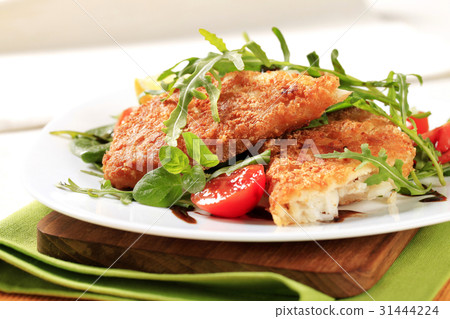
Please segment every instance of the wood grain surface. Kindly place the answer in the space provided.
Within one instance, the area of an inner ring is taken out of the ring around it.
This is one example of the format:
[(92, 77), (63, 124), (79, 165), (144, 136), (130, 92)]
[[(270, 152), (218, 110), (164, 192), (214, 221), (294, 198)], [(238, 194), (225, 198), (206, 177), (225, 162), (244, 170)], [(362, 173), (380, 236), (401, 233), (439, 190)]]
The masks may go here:
[(80, 221), (53, 211), (38, 223), (38, 249), (41, 253), (64, 260), (95, 266), (108, 267), (114, 263), (113, 267), (158, 273), (184, 274), (241, 271), (268, 271), (281, 274), (315, 288), (333, 297), (342, 298), (363, 293), (361, 286), (366, 290), (373, 286), (383, 275), (415, 234), (417, 229), (394, 233), (350, 239), (319, 241), (320, 246), (314, 242), (290, 242), (258, 243), (201, 241), (145, 235), (108, 228)]

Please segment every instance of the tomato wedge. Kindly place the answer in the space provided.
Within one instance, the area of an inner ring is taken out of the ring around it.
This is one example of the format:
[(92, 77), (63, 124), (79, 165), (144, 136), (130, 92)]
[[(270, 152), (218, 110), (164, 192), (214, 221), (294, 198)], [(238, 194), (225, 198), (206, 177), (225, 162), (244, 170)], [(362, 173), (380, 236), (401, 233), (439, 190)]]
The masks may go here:
[(194, 204), (200, 208), (216, 216), (232, 218), (244, 215), (257, 205), (264, 193), (265, 183), (266, 179), (263, 165), (249, 165), (234, 172), (229, 175), (223, 174), (207, 182), (205, 188), (200, 192), (191, 195), (191, 199)]
[(447, 123), (440, 127), (440, 131), (439, 136), (436, 142), (436, 149), (443, 154), (450, 150), (450, 123)]
[(439, 162), (442, 164), (446, 163), (450, 161), (450, 122), (443, 125), (421, 135), (424, 139), (429, 138), (432, 143), (434, 144), (437, 151), (441, 152), (441, 156), (439, 158)]
[[(409, 129), (413, 129), (413, 126), (411, 122), (412, 119), (415, 123), (417, 127), (417, 132), (418, 134), (422, 134), (429, 131), (429, 128), (428, 117), (422, 118), (417, 118), (410, 116), (407, 120), (407, 126)], [(420, 112), (418, 113), (422, 113), (424, 112)]]
[(117, 127), (121, 125), (129, 116), (136, 108), (135, 107), (131, 107), (126, 109), (120, 115), (115, 127)]

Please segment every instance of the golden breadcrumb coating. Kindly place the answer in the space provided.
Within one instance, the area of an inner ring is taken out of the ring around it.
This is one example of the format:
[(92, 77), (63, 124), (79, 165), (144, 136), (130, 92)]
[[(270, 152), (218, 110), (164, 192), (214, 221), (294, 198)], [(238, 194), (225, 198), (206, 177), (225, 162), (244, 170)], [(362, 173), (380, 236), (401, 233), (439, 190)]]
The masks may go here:
[[(320, 117), (326, 108), (344, 99), (342, 91), (338, 89), (339, 81), (337, 77), (326, 74), (318, 78), (314, 78), (307, 75), (284, 71), (274, 71), (263, 73), (250, 71), (228, 73), (224, 76), (218, 107), (220, 123), (214, 122), (211, 113), (209, 100), (201, 100), (194, 98), (188, 107), (188, 118), (185, 130), (193, 133), (205, 140), (211, 139), (217, 141), (216, 146), (207, 146), (223, 161), (246, 150), (245, 138), (253, 145), (261, 139), (273, 138), (306, 125), (312, 120)], [(111, 181), (112, 185), (120, 189), (132, 189), (145, 173), (159, 165), (158, 154), (160, 147), (164, 145), (165, 134), (161, 132), (163, 121), (167, 120), (171, 112), (176, 106), (179, 92), (175, 92), (171, 97), (162, 102), (160, 97), (155, 97), (135, 110), (124, 123), (115, 130), (114, 137), (110, 150), (103, 158), (105, 178)], [(179, 147), (184, 150), (184, 144), (180, 138)], [(231, 143), (232, 139), (237, 139), (235, 148)]]
[(371, 151), (375, 156), (384, 147), (388, 156), (388, 164), (393, 165), (396, 159), (400, 159), (404, 162), (403, 169), (403, 176), (408, 176), (412, 169), (415, 150), (411, 139), (385, 118), (355, 108), (351, 108), (329, 114), (329, 124), (316, 128), (301, 130), (284, 135), (284, 138), (296, 140), (296, 145), (287, 146), (287, 157), (280, 156), (280, 146), (275, 145), (276, 141), (272, 140), (266, 143), (265, 147), (272, 150), (271, 162), (267, 172), (267, 188), (270, 195), (270, 210), (277, 225), (285, 225), (334, 219), (338, 215), (337, 205), (342, 205), (364, 199), (370, 199), (390, 193), (392, 185), (388, 182), (369, 187), (364, 183), (364, 179), (378, 171), (371, 163), (358, 170), (354, 170), (361, 162), (351, 159), (316, 159), (312, 156), (314, 151), (323, 154), (335, 151), (343, 152), (345, 147), (352, 151), (361, 153), (361, 145), (367, 143)]

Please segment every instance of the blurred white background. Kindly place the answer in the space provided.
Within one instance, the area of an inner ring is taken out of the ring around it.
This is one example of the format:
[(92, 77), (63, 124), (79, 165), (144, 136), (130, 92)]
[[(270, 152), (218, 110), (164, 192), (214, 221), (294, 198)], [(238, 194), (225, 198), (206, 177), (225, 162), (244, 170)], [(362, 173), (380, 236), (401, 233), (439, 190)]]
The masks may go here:
[[(118, 90), (127, 90), (132, 97), (134, 78), (157, 73), (185, 57), (203, 55), (211, 49), (198, 33), (198, 28), (205, 28), (222, 36), (231, 48), (242, 45), (241, 32), (246, 30), (267, 51), (270, 57), (281, 58), (281, 53), (277, 42), (270, 30), (272, 26), (277, 26), (284, 32), (291, 50), (291, 61), (307, 65), (306, 54), (314, 50), (321, 56), (321, 64), (329, 66), (329, 55), (333, 48), (339, 49), (341, 62), (348, 73), (367, 80), (384, 78), (390, 70), (407, 73), (418, 73), (425, 76), (425, 85), (411, 90), (411, 103), (421, 109), (431, 104), (437, 107), (447, 107), (450, 96), (450, 20), (450, 2), (442, 0), (427, 1), (411, 0), (326, 0), (228, 1), (206, 0), (191, 1), (95, 0), (0, 0), (0, 155), (0, 219), (32, 200), (20, 183), (20, 168), (30, 159), (26, 158), (27, 145), (31, 144), (38, 133), (37, 129), (59, 114), (82, 103)], [(447, 119), (431, 118), (432, 126), (441, 124)]]

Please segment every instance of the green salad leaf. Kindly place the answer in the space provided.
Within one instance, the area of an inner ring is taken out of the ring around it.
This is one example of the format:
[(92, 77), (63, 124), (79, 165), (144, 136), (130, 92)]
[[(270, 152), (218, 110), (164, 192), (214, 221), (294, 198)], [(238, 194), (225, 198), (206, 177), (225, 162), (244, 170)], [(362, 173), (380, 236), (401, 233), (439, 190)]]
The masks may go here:
[(50, 132), (50, 134), (59, 136), (62, 135), (68, 135), (72, 140), (70, 145), (70, 149), (73, 154), (81, 158), (85, 163), (101, 163), (104, 155), (109, 149), (112, 141), (112, 136), (115, 124), (111, 124), (87, 130), (86, 132), (71, 131), (67, 130)]
[(170, 174), (164, 167), (160, 167), (153, 170), (144, 175), (141, 179), (135, 186), (132, 193), (135, 200), (140, 203), (146, 205), (158, 207), (169, 207), (175, 204), (183, 195), (183, 190), (181, 176), (177, 174)]
[(346, 75), (346, 74), (343, 68), (337, 58), (338, 58), (339, 54), (338, 50), (334, 49), (331, 54), (332, 65), (333, 65), (335, 71), (340, 73), (344, 75)]
[(365, 180), (365, 183), (369, 185), (374, 185), (390, 179), (394, 182), (397, 188), (397, 191), (412, 195), (425, 195), (430, 191), (431, 186), (426, 189), (420, 184), (418, 185), (410, 181), (404, 177), (402, 171), (403, 161), (397, 159), (394, 165), (390, 166), (387, 162), (387, 156), (384, 149), (381, 150), (377, 156), (372, 155), (370, 150), (368, 144), (362, 144), (361, 147), (361, 153), (353, 152), (347, 149), (342, 152), (335, 152), (327, 154), (316, 154), (315, 156), (323, 159), (332, 158), (343, 159), (347, 158), (359, 160), (361, 163), (357, 169), (369, 163), (370, 163), (379, 169), (378, 173), (371, 176)]
[(190, 193), (194, 193), (202, 191), (204, 189), (206, 182), (206, 176), (204, 172), (202, 167), (200, 165), (196, 165), (192, 167), (192, 168), (189, 172), (182, 175), (182, 183), (183, 187), (186, 191)]
[(189, 160), (188, 156), (182, 151), (179, 148), (171, 146), (162, 146), (159, 151), (159, 157), (161, 165), (171, 174), (177, 174), (190, 171), (190, 167)]
[(219, 82), (218, 86), (214, 85), (211, 76), (207, 76), (207, 73), (217, 74), (217, 70), (214, 70), (214, 65), (222, 60), (230, 60), (239, 71), (245, 67), (240, 53), (236, 51), (227, 51), (221, 54), (213, 53), (209, 53), (207, 57), (200, 59), (193, 60), (191, 64), (177, 74), (174, 81), (171, 86), (171, 90), (179, 89), (179, 97), (177, 106), (170, 116), (168, 120), (164, 121), (165, 126), (162, 130), (166, 135), (166, 141), (169, 146), (177, 146), (177, 141), (187, 123), (187, 107), (194, 97), (199, 95), (198, 88), (203, 87), (210, 96), (211, 108), (214, 121), (219, 122), (220, 120), (217, 109), (217, 104), (220, 94), (220, 79), (218, 76)]
[(101, 163), (104, 155), (110, 148), (111, 142), (104, 144), (99, 144), (93, 145), (81, 152), (80, 156), (82, 160), (86, 163)]
[(229, 50), (227, 48), (222, 38), (220, 38), (215, 34), (208, 31), (204, 29), (199, 29), (199, 33), (204, 36), (205, 40), (207, 40), (212, 45), (216, 47), (219, 51), (223, 53)]
[(68, 183), (61, 182), (55, 186), (59, 188), (72, 191), (77, 193), (86, 194), (90, 196), (95, 198), (102, 197), (110, 197), (118, 199), (124, 204), (128, 204), (132, 202), (133, 196), (131, 191), (126, 191), (118, 190), (112, 187), (110, 180), (102, 180), (100, 189), (87, 188), (83, 188), (79, 186), (70, 179), (68, 179)]
[(217, 170), (211, 174), (208, 178), (208, 180), (210, 180), (222, 174), (226, 174), (229, 175), (235, 171), (239, 169), (243, 168), (249, 165), (257, 164), (261, 164), (265, 165), (269, 163), (270, 161), (270, 157), (271, 151), (267, 150), (255, 156), (249, 157), (241, 161), (236, 162), (236, 164), (229, 166), (223, 167)]
[(281, 48), (283, 53), (284, 60), (285, 62), (289, 62), (290, 58), (290, 52), (287, 44), (283, 35), (279, 29), (273, 26), (272, 31), (275, 34), (278, 39), (280, 43)]
[(219, 164), (219, 160), (217, 156), (211, 152), (204, 142), (199, 137), (192, 133), (188, 132), (184, 132), (182, 135), (184, 139), (187, 151), (190, 157), (196, 162), (205, 167), (213, 167)]
[(326, 112), (322, 114), (320, 118), (313, 120), (308, 124), (309, 125), (302, 128), (302, 129), (306, 129), (318, 127), (325, 125), (329, 123), (328, 120), (328, 116)]

